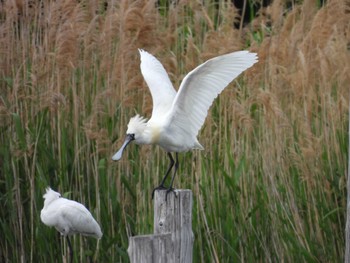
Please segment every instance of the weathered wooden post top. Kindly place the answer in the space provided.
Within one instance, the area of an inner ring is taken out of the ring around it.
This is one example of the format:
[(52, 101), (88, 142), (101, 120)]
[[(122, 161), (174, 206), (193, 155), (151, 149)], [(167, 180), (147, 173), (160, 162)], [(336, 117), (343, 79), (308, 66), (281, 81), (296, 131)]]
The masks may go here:
[(192, 191), (187, 189), (183, 190), (175, 190), (176, 196), (172, 193), (169, 193), (166, 201), (166, 191), (158, 190), (155, 192), (154, 203), (154, 234), (148, 235), (135, 236), (129, 238), (129, 245), (128, 252), (131, 263), (179, 263), (192, 263), (192, 256), (194, 236), (192, 230), (192, 206), (193, 200), (192, 195)]

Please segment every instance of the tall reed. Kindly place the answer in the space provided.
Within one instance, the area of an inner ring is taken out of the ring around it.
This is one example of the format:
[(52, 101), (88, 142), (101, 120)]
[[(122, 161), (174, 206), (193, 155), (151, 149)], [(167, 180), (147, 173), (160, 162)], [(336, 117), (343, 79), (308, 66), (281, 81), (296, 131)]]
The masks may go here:
[(129, 118), (137, 112), (149, 117), (152, 109), (151, 97), (140, 73), (137, 48), (143, 48), (158, 57), (167, 70), (174, 86), (178, 87), (186, 73), (208, 58), (236, 50), (247, 49), (259, 53), (259, 62), (225, 90), (214, 103), (198, 138), (206, 150), (180, 154), (180, 169), (175, 184), (179, 188), (190, 188), (194, 192), (193, 225), (195, 237), (194, 262), (337, 262), (343, 260), (346, 199), (345, 179), (347, 158), (350, 67), (349, 45), (350, 41), (350, 1), (331, 0), (322, 6), (313, 1), (295, 2), (275, 1), (257, 14), (247, 26), (235, 29), (233, 24), (240, 20), (237, 10), (227, 1), (110, 1), (33, 1), (19, 0), (0, 2), (0, 194), (0, 262), (66, 262), (67, 246), (56, 231), (43, 225), (40, 220), (44, 189), (48, 185), (69, 197), (85, 204), (101, 224), (104, 235), (98, 247), (96, 240), (77, 236), (73, 240), (76, 255), (75, 262), (85, 262), (90, 258), (97, 262), (127, 262), (128, 235), (152, 233), (153, 212), (151, 192), (165, 172), (168, 160), (162, 150), (153, 146), (130, 146), (122, 160), (117, 163), (111, 162), (111, 156), (122, 142)]

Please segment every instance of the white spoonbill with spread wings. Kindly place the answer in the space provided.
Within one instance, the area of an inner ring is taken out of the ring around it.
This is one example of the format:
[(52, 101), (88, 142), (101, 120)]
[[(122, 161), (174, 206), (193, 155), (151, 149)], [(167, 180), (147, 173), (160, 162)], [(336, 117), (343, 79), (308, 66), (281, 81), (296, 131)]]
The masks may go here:
[[(223, 55), (210, 59), (197, 67), (185, 76), (177, 93), (174, 88), (163, 66), (154, 56), (143, 50), (139, 50), (141, 58), (141, 72), (150, 90), (153, 101), (153, 105), (152, 116), (148, 121), (144, 118), (137, 115), (131, 118), (129, 122), (125, 141), (117, 153), (113, 155), (112, 160), (116, 161), (120, 159), (125, 148), (132, 140), (137, 144), (156, 144), (163, 148), (168, 154), (170, 161), (170, 165), (166, 173), (159, 186), (153, 190), (152, 197), (156, 189), (167, 189), (167, 194), (174, 189), (172, 187), (178, 166), (178, 153), (187, 151), (193, 149), (203, 149), (202, 145), (198, 142), (197, 137), (198, 133), (204, 122), (209, 108), (212, 104), (214, 100), (224, 89), (233, 80), (241, 73), (250, 67), (258, 61), (256, 53), (251, 53), (247, 51), (239, 51)], [(166, 179), (175, 164), (175, 169), (168, 189), (164, 185)], [(175, 162), (173, 157), (171, 153), (175, 153)]]
[(81, 234), (87, 236), (91, 236), (99, 239), (103, 236), (99, 225), (85, 206), (78, 202), (61, 197), (61, 194), (55, 191), (54, 191), (49, 187), (46, 189), (46, 193), (42, 196), (45, 200), (43, 209), (41, 211), (41, 221), (46, 225), (55, 227), (57, 231), (61, 232), (61, 235), (66, 237), (69, 245), (71, 262), (73, 261), (73, 250), (68, 236), (75, 234)]

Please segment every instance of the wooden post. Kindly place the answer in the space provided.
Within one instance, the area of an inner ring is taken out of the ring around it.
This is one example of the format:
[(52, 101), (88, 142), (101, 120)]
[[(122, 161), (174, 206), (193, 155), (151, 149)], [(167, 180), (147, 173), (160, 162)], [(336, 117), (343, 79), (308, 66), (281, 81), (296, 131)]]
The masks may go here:
[(129, 245), (128, 252), (131, 263), (173, 263), (177, 262), (184, 263), (192, 263), (192, 256), (194, 236), (192, 230), (192, 192), (189, 190), (177, 190), (175, 191), (177, 198), (174, 193), (169, 193), (166, 201), (165, 202), (166, 191), (156, 191), (154, 201), (154, 234), (150, 235), (136, 236), (129, 238)]

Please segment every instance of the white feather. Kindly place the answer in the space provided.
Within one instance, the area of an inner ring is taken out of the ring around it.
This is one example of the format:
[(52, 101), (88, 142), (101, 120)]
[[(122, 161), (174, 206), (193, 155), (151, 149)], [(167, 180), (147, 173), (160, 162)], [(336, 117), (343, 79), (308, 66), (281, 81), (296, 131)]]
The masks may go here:
[(141, 65), (140, 63), (141, 72), (150, 90), (152, 96), (153, 104), (152, 116), (156, 116), (163, 113), (168, 111), (176, 95), (176, 92), (162, 64), (153, 56), (147, 52), (139, 48), (139, 52), (141, 57)]
[(214, 100), (224, 89), (232, 81), (241, 73), (257, 62), (257, 57), (255, 53), (250, 53), (247, 51), (240, 51), (213, 58), (200, 65), (186, 75), (181, 84), (178, 92), (173, 102), (169, 115), (169, 130), (173, 131), (174, 134), (182, 132), (186, 129), (190, 137), (196, 137), (205, 120), (209, 108), (212, 104)]
[(45, 200), (43, 209), (41, 211), (41, 219), (44, 224), (48, 226), (54, 227), (64, 236), (76, 234), (81, 234), (87, 236), (92, 236), (98, 238), (102, 238), (102, 233), (99, 225), (85, 206), (75, 201), (64, 198), (57, 192), (53, 191), (51, 188), (47, 188), (46, 192), (43, 196)]
[(152, 116), (146, 124), (144, 119), (138, 116), (131, 119), (128, 126), (127, 134), (132, 136), (128, 136), (126, 140), (118, 152), (113, 156), (112, 160), (119, 160), (125, 147), (132, 141), (138, 144), (155, 144), (160, 146), (168, 152), (182, 152), (194, 149), (203, 149), (197, 139), (198, 132), (205, 120), (209, 108), (212, 104), (214, 99), (222, 92), (224, 88), (240, 74), (258, 61), (256, 53), (251, 53), (247, 51), (240, 51), (231, 53), (213, 58), (200, 65), (186, 75), (181, 84), (177, 94), (174, 89), (164, 68), (158, 60), (146, 51), (139, 50), (141, 58), (141, 72), (150, 90), (153, 101), (153, 107)]
[[(126, 139), (120, 149), (113, 155), (112, 160), (116, 161), (121, 159), (123, 152), (129, 143), (133, 141), (138, 144), (154, 144), (158, 145), (167, 151), (170, 161), (169, 167), (159, 186), (153, 190), (165, 189), (164, 184), (170, 172), (174, 166), (174, 170), (170, 185), (167, 189), (167, 194), (173, 190), (172, 186), (179, 165), (177, 153), (187, 151), (193, 149), (204, 149), (197, 139), (198, 132), (205, 120), (209, 108), (212, 104), (215, 98), (222, 92), (224, 88), (240, 74), (258, 61), (256, 53), (251, 53), (247, 51), (239, 51), (213, 58), (200, 65), (186, 75), (181, 84), (177, 94), (174, 89), (164, 68), (158, 60), (150, 54), (142, 50), (139, 50), (141, 57), (141, 72), (150, 89), (153, 101), (153, 106), (152, 117), (147, 121), (138, 115), (130, 119), (128, 126)], [(176, 152), (174, 160), (170, 152)]]

